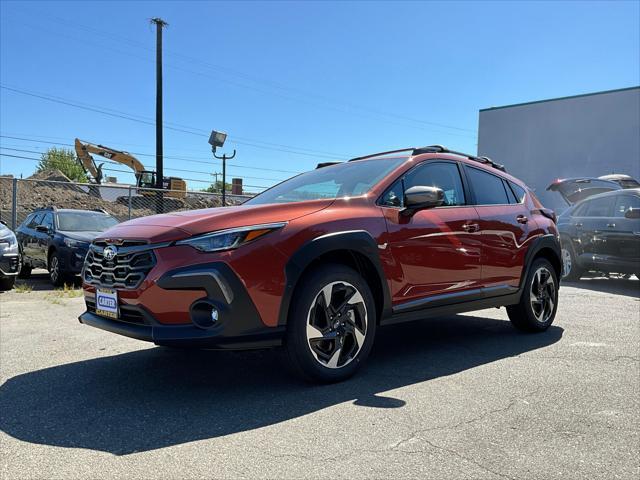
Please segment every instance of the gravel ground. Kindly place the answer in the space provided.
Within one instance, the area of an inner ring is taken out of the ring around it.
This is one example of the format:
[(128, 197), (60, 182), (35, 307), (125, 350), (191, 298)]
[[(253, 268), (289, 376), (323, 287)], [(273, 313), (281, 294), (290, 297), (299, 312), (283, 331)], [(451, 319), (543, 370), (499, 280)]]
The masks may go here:
[(77, 317), (83, 309), (82, 298), (49, 290), (42, 278), (33, 281), (34, 291), (0, 293), (0, 473), (3, 478), (442, 478), (460, 479), (525, 478), (638, 478), (640, 471), (640, 282), (636, 280), (588, 280), (562, 287), (560, 307), (555, 325), (544, 334), (524, 335), (511, 328), (503, 309), (485, 310), (466, 315), (382, 328), (368, 363), (357, 377), (338, 385), (316, 386), (300, 383), (285, 372), (275, 351), (259, 351), (242, 353), (175, 351), (156, 347), (78, 324)]

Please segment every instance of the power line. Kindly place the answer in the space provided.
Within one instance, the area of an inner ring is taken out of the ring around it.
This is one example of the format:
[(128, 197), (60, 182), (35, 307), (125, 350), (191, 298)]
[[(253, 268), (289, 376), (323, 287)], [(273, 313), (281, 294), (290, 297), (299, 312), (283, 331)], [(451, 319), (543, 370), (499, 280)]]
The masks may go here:
[[(194, 57), (166, 49), (165, 54), (180, 58), (189, 63), (202, 65), (211, 69), (232, 71), (235, 76), (242, 77), (254, 83), (261, 84), (267, 84), (267, 88), (272, 88), (285, 91), (289, 91), (299, 95), (330, 102), (337, 105), (344, 105), (349, 108), (362, 110), (367, 112), (420, 124), (429, 125), (464, 132), (476, 133), (474, 130), (446, 124), (420, 119), (385, 111), (367, 106), (346, 102), (293, 87), (277, 82), (260, 78), (243, 72), (219, 65), (213, 64)], [(118, 41), (143, 50), (151, 50), (146, 44), (108, 32), (75, 22), (69, 22), (59, 17), (48, 15), (47, 22), (54, 21), (92, 32), (109, 39)], [(237, 86), (265, 92), (251, 86), (227, 80), (222, 80)], [(211, 76), (200, 72), (195, 72), (167, 64), (168, 67), (206, 76)], [(296, 101), (301, 101), (297, 97), (284, 97)], [(54, 34), (61, 35), (60, 31), (53, 31)], [(97, 43), (102, 47), (111, 48)], [(129, 54), (131, 52), (123, 52), (119, 52)], [(445, 133), (450, 135), (453, 133)]]
[[(22, 159), (39, 162), (41, 161), (41, 159), (23, 156), (1, 153), (0, 151), (0, 156), (7, 157)], [(198, 179), (184, 178), (184, 180), (199, 183), (211, 184), (211, 181), (206, 181)], [(109, 168), (105, 168), (104, 171), (112, 172), (125, 173), (131, 173), (123, 170)], [(255, 188), (264, 189), (271, 188), (267, 186), (249, 185), (243, 185), (243, 187)], [(46, 181), (45, 179), (40, 181)]]
[[(207, 176), (214, 175), (210, 172), (197, 171), (193, 170), (170, 168), (165, 168), (165, 170), (188, 173), (202, 174)], [(0, 149), (19, 152), (41, 154), (45, 152), (13, 148), (8, 147), (0, 145)], [(254, 180), (262, 180), (279, 182), (283, 180), (280, 179), (268, 178), (239, 175), (243, 178)], [(106, 163), (116, 165), (121, 165), (121, 163), (110, 160), (104, 159), (100, 159), (100, 163)], [(132, 173), (131, 171), (127, 171), (121, 170), (121, 172), (126, 173)], [(142, 165), (146, 168), (153, 168), (146, 165)]]
[[(52, 142), (43, 140), (7, 135), (0, 135), (0, 138), (6, 138), (23, 141), (63, 146), (74, 147), (74, 145), (72, 144), (60, 142)], [(259, 167), (251, 167), (243, 165), (233, 164), (228, 164), (228, 165), (236, 168), (283, 173), (288, 173), (297, 174), (303, 172), (297, 171), (284, 170)], [(174, 159), (192, 163), (197, 163), (211, 166), (220, 165), (218, 162), (199, 160), (195, 160), (191, 157), (173, 156), (165, 156), (165, 158)], [(133, 155), (155, 157), (156, 154), (136, 152), (126, 152)]]
[[(41, 99), (60, 104), (101, 114), (131, 121), (151, 126), (156, 124), (152, 121), (143, 119), (146, 117), (141, 117), (111, 109), (105, 107), (101, 107), (84, 104), (59, 97), (32, 92), (0, 84), (0, 88), (16, 93)], [(335, 160), (346, 159), (350, 156), (342, 156), (345, 158), (338, 158), (334, 155), (316, 154), (293, 150), (297, 147), (283, 146), (287, 148), (282, 148), (260, 145), (261, 141), (243, 141), (235, 140), (230, 138), (230, 142), (240, 145), (249, 146), (261, 149), (277, 151), (316, 158), (325, 158)], [(209, 133), (200, 133), (205, 131), (194, 127), (182, 127), (182, 128), (171, 126), (168, 122), (164, 122), (164, 128), (174, 131), (180, 132), (202, 137), (207, 137)]]

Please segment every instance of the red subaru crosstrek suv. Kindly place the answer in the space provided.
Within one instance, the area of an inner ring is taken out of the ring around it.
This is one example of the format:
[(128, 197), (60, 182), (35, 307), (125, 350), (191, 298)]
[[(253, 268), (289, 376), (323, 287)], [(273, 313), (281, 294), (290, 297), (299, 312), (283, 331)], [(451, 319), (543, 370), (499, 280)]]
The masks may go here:
[(286, 180), (239, 206), (151, 216), (125, 222), (106, 231), (92, 243), (82, 272), (87, 310), (80, 317), (81, 323), (164, 346), (237, 349), (284, 346), (291, 364), (303, 376), (316, 381), (337, 381), (351, 376), (368, 357), (378, 326), (504, 305), (514, 326), (525, 331), (545, 331), (556, 315), (561, 264), (560, 246), (553, 212), (544, 208), (526, 185), (504, 172), (504, 168), (487, 158), (453, 152), (439, 145), (374, 154), (338, 164), (320, 164), (317, 169)]

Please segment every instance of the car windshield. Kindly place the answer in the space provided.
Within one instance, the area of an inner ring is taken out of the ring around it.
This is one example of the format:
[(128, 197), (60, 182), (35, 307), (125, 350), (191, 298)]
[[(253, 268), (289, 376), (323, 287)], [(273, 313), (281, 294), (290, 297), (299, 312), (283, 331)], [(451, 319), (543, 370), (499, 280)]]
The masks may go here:
[(58, 230), (76, 232), (85, 231), (98, 232), (103, 231), (119, 223), (117, 219), (106, 214), (94, 212), (58, 212)]
[(290, 203), (308, 200), (329, 199), (362, 195), (367, 192), (379, 181), (405, 161), (407, 157), (382, 158), (380, 159), (362, 160), (331, 165), (298, 175), (279, 184), (249, 200), (244, 204), (251, 204)]

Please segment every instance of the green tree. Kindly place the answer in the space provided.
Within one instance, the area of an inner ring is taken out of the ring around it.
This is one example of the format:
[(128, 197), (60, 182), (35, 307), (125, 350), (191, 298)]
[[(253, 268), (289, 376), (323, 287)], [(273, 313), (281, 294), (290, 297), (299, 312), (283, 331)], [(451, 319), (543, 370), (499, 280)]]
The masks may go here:
[(81, 165), (77, 162), (75, 154), (72, 150), (63, 148), (57, 148), (53, 147), (48, 149), (42, 156), (37, 168), (37, 172), (55, 169), (60, 171), (72, 181), (81, 182), (88, 182), (88, 178)]
[[(222, 191), (222, 181), (213, 182), (210, 186), (203, 190), (203, 191), (213, 193), (221, 193)], [(225, 188), (226, 192), (231, 192), (232, 190), (232, 186), (230, 183), (226, 183)]]

